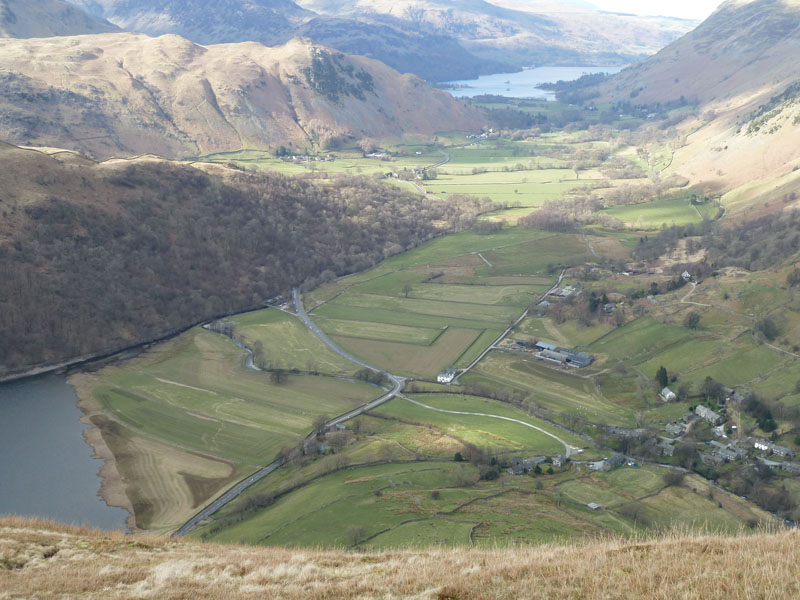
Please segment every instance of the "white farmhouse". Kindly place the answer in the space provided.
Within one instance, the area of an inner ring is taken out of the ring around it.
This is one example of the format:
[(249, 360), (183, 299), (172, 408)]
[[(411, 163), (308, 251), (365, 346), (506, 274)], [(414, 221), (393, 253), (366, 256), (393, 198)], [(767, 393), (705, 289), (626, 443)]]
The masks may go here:
[(437, 379), (438, 383), (451, 383), (455, 377), (456, 373), (455, 369), (449, 368), (444, 371), (438, 374)]

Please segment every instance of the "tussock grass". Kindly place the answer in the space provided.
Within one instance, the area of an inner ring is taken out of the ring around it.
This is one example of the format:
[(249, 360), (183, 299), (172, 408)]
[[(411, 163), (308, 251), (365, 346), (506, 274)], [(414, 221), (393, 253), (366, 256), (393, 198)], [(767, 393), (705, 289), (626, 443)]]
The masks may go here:
[(536, 598), (559, 599), (602, 598), (627, 599), (707, 599), (799, 598), (800, 580), (796, 566), (800, 555), (800, 533), (785, 530), (726, 537), (677, 531), (658, 538), (601, 539), (578, 544), (551, 544), (532, 547), (488, 550), (460, 549), (399, 550), (374, 553), (357, 553), (203, 544), (159, 538), (132, 537), (43, 521), (13, 517), (0, 519), (0, 598), (181, 598), (238, 599), (261, 598), (301, 600), (385, 598), (389, 599), (474, 600)]

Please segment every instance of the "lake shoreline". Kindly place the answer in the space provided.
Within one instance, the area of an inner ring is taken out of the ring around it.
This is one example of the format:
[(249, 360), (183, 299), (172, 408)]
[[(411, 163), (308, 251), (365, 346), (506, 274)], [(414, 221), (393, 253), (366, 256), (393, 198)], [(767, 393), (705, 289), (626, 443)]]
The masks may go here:
[(93, 458), (102, 460), (103, 464), (98, 472), (101, 482), (98, 495), (108, 507), (121, 508), (129, 513), (126, 522), (128, 533), (137, 533), (142, 531), (137, 526), (133, 505), (126, 492), (125, 485), (117, 467), (116, 458), (104, 439), (100, 430), (92, 421), (92, 417), (103, 414), (100, 408), (92, 396), (88, 380), (91, 376), (85, 373), (78, 373), (68, 377), (67, 382), (74, 390), (78, 399), (77, 406), (83, 415), (79, 420), (88, 427), (83, 431), (83, 439), (93, 450)]
[(514, 72), (498, 73), (481, 76), (477, 79), (440, 82), (434, 84), (440, 89), (449, 93), (456, 98), (470, 98), (483, 95), (492, 95), (509, 97), (519, 99), (529, 99), (547, 101), (555, 101), (555, 95), (553, 91), (541, 89), (539, 85), (543, 84), (577, 80), (584, 74), (594, 74), (603, 72), (614, 74), (620, 72), (624, 67), (618, 65), (598, 66), (567, 66), (545, 65)]

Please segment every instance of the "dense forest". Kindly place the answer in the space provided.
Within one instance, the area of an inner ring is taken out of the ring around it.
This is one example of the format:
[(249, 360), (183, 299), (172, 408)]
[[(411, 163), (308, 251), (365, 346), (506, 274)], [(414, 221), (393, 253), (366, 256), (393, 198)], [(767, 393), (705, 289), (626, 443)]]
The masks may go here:
[[(30, 170), (30, 189), (19, 170), (12, 169), (4, 176), (10, 182), (0, 194), (4, 226), (0, 225), (0, 331), (0, 375), (32, 365), (106, 351), (149, 340), (207, 318), (262, 305), (265, 300), (304, 282), (308, 285), (371, 266), (382, 259), (416, 245), (447, 228), (470, 227), (475, 209), (467, 198), (458, 205), (428, 200), (369, 178), (343, 177), (317, 180), (231, 171), (227, 174), (211, 174), (192, 167), (156, 162), (131, 165), (113, 169), (90, 166), (79, 167), (41, 162)], [(51, 181), (62, 182), (46, 193)]]

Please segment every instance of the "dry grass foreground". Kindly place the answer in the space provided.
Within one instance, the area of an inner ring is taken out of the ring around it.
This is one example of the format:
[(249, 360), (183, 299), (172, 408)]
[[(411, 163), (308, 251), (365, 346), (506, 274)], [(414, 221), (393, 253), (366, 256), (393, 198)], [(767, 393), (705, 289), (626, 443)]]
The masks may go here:
[(657, 540), (598, 540), (585, 543), (487, 551), (470, 549), (454, 550), (398, 551), (364, 554), (343, 552), (213, 545), (156, 538), (132, 537), (54, 524), (47, 521), (11, 517), (0, 519), (0, 598), (152, 598), (167, 599), (222, 598), (319, 599), (396, 599), (471, 600), (540, 598), (555, 599), (607, 598), (622, 599), (771, 599), (800, 597), (800, 576), (797, 565), (800, 554), (800, 532), (785, 531), (736, 537), (673, 534)]

